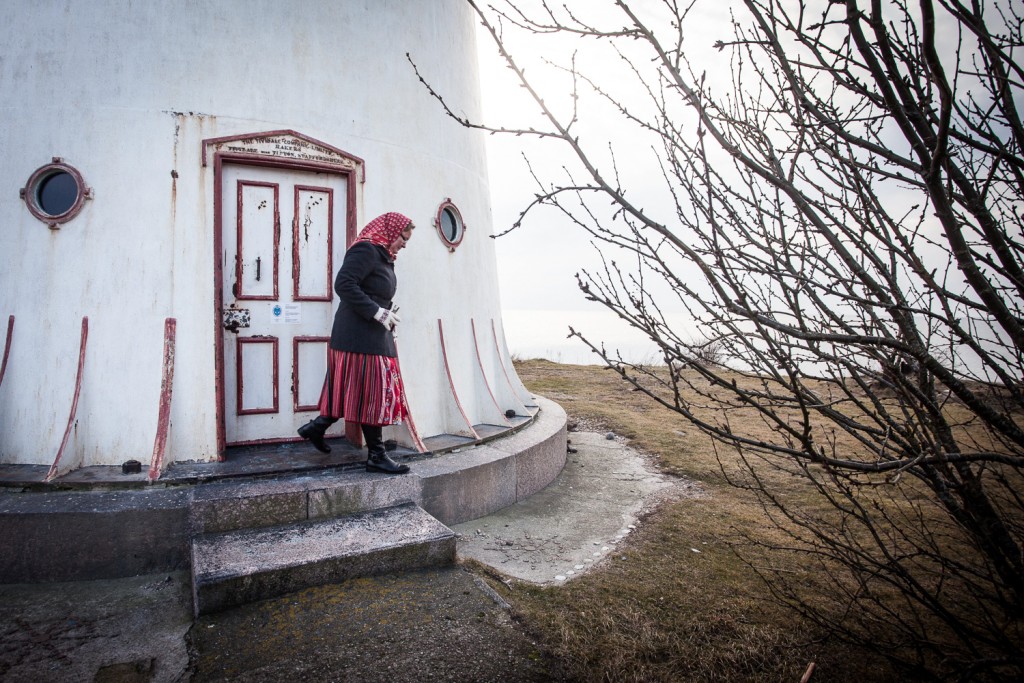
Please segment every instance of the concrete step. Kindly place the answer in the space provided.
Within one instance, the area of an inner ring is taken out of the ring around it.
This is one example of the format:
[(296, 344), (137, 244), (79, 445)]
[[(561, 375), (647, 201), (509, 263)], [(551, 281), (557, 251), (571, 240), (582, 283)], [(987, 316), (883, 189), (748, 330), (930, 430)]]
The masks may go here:
[(315, 586), (338, 582), (350, 578), (447, 565), (454, 563), (456, 548), (455, 536), (452, 531), (417, 505), (411, 503), (337, 518), (316, 520), (258, 529), (245, 529), (195, 536), (191, 544), (193, 596), (194, 612), (198, 615)]
[(189, 512), (189, 528), (193, 534), (207, 534), (262, 527), (269, 527), (344, 516), (402, 504), (419, 502), (421, 482), (415, 475), (398, 476), (360, 471), (324, 472), (266, 479), (240, 479), (213, 483), (194, 487)]

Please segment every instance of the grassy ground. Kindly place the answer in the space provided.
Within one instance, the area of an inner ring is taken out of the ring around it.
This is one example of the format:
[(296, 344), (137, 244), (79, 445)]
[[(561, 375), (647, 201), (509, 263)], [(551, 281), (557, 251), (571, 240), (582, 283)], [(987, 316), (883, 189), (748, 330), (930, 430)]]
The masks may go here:
[[(629, 537), (621, 560), (557, 588), (495, 584), (515, 607), (517, 615), (577, 681), (799, 681), (812, 661), (816, 668), (812, 681), (893, 681), (896, 675), (877, 657), (828, 640), (769, 599), (755, 572), (732, 551), (746, 533), (769, 541), (776, 532), (753, 496), (728, 485), (710, 441), (676, 414), (657, 405), (607, 370), (593, 366), (570, 366), (535, 360), (517, 363), (517, 371), (530, 390), (560, 403), (573, 421), (628, 437), (633, 446), (654, 456), (663, 471), (699, 481), (708, 495), (698, 499), (680, 499), (663, 504)], [(798, 573), (804, 571), (795, 559), (775, 553), (748, 549), (746, 559)]]

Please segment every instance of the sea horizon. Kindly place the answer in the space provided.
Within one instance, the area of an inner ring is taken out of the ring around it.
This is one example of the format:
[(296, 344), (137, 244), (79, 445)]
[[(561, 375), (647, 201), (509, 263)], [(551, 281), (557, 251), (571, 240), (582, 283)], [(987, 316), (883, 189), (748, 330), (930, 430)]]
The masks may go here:
[[(662, 364), (663, 360), (657, 345), (609, 311), (602, 309), (587, 310), (503, 309), (503, 324), (507, 345), (513, 358), (519, 360), (544, 359), (561, 364), (582, 365), (604, 365), (604, 360), (576, 337), (568, 338), (570, 326), (600, 348), (602, 342), (610, 354), (620, 354), (623, 360), (633, 363)], [(678, 324), (685, 324), (685, 319), (680, 314)]]

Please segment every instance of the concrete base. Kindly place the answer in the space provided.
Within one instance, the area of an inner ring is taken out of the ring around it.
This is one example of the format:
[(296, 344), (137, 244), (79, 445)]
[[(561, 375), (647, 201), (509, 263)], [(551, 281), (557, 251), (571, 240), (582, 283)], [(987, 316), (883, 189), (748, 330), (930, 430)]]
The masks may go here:
[(415, 456), (404, 459), (413, 469), (408, 475), (392, 476), (353, 470), (325, 469), (306, 473), (230, 478), (166, 488), (154, 486), (131, 491), (89, 490), (64, 492), (10, 491), (0, 493), (0, 545), (15, 551), (0, 554), (0, 583), (24, 583), (89, 580), (132, 576), (143, 573), (187, 569), (191, 537), (245, 528), (276, 526), (330, 518), (412, 502), (448, 526), (498, 511), (546, 487), (561, 471), (566, 459), (566, 416), (562, 407), (537, 396), (540, 409), (529, 425), (508, 436), (435, 455)]
[(307, 522), (268, 528), (240, 530), (199, 536), (192, 540), (192, 567), (193, 604), (196, 616), (262, 599), (271, 598), (310, 587), (335, 583), (352, 578), (449, 565), (454, 562), (456, 545), (454, 533), (416, 505), (405, 505), (315, 522)]
[[(0, 585), (0, 623), (17, 624), (6, 636), (0, 655), (0, 677), (5, 681), (41, 681), (146, 680), (155, 683), (232, 680), (265, 681), (500, 681), (510, 683), (564, 680), (559, 671), (514, 620), (502, 599), (474, 572), (450, 567), (379, 575), (309, 589), (202, 616), (193, 625), (191, 580), (188, 571), (92, 582)], [(504, 575), (540, 583), (563, 584), (595, 566), (636, 561), (621, 543), (641, 515), (668, 497), (705, 495), (697, 482), (660, 475), (656, 464), (626, 446), (625, 440), (572, 431), (572, 452), (562, 473), (540, 493), (491, 515), (451, 528), (459, 534), (457, 556), (485, 562)]]
[(0, 493), (0, 546), (5, 549), (0, 555), (0, 583), (38, 583), (125, 577), (185, 569), (188, 565), (189, 531), (187, 521), (191, 491), (185, 489), (149, 489), (151, 490), (38, 493)]

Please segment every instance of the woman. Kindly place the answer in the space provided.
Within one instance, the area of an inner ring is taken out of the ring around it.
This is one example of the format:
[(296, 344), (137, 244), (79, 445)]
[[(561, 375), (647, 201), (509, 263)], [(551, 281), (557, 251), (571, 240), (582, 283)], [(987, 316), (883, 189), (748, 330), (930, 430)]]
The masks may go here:
[(400, 319), (391, 307), (397, 284), (393, 263), (399, 251), (405, 247), (415, 227), (409, 218), (400, 213), (390, 212), (376, 218), (366, 225), (347, 252), (336, 278), (335, 289), (340, 299), (333, 326), (328, 359), (328, 369), (318, 406), (321, 415), (298, 429), (297, 433), (325, 454), (331, 451), (323, 437), (328, 427), (339, 419), (360, 424), (368, 449), (367, 470), (396, 474), (408, 472), (409, 466), (397, 463), (388, 456), (382, 440), (382, 426), (402, 423), (408, 414), (398, 364), (393, 332)]

